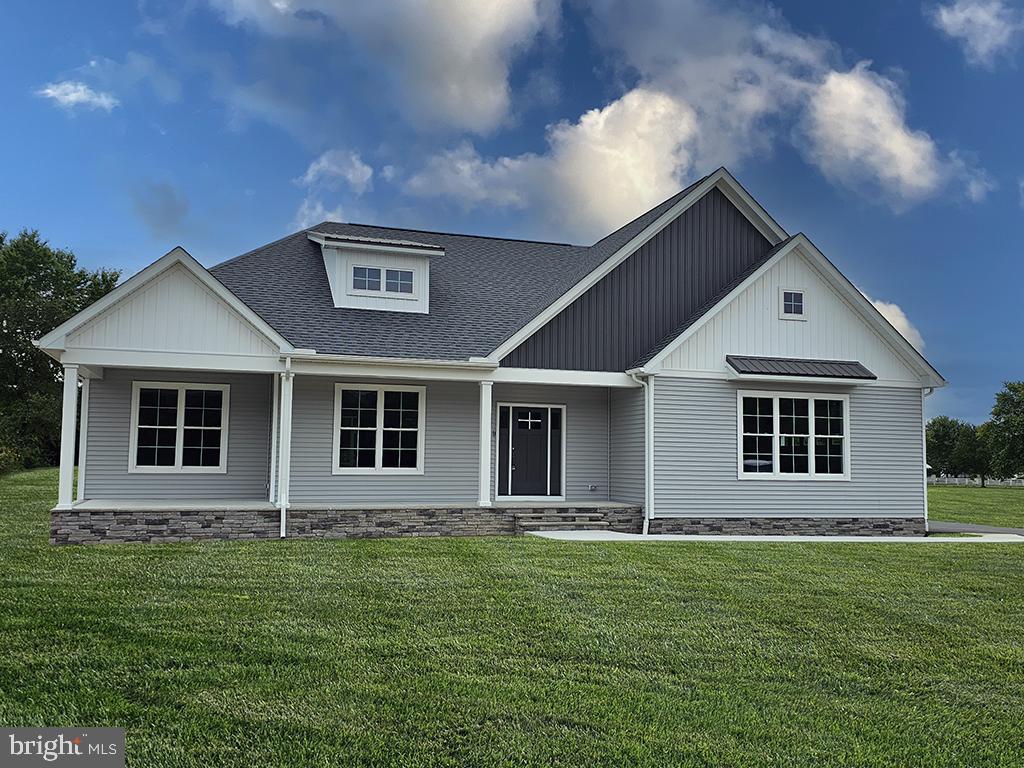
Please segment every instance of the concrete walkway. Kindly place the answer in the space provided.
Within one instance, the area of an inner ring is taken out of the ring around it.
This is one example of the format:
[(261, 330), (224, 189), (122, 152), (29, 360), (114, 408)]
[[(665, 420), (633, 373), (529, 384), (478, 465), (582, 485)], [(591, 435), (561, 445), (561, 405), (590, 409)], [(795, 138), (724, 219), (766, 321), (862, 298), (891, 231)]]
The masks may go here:
[(548, 539), (566, 541), (661, 543), (668, 542), (742, 542), (755, 543), (768, 542), (793, 543), (822, 542), (826, 543), (925, 544), (937, 543), (962, 544), (991, 543), (1024, 543), (1024, 535), (989, 533), (969, 537), (911, 536), (872, 536), (774, 535), (696, 535), (670, 534), (643, 535), (606, 531), (546, 531), (527, 534)]
[(980, 533), (1003, 534), (1012, 534), (1024, 536), (1024, 528), (1017, 528), (992, 526), (970, 523), (965, 523), (934, 520), (929, 520), (929, 530), (933, 533)]

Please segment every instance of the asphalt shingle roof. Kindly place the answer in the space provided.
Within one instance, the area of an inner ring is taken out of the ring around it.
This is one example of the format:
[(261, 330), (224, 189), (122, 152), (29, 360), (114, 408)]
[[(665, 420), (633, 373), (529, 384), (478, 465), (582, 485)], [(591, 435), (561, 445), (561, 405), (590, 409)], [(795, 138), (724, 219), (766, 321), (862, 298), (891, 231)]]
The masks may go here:
[[(362, 355), (414, 359), (462, 360), (486, 356), (691, 191), (702, 179), (589, 247), (573, 245), (409, 230), (368, 225), (324, 222), (210, 268), (209, 272), (297, 348), (311, 348), (322, 354)], [(395, 240), (438, 246), (445, 252), (430, 258), (430, 310), (428, 314), (334, 307), (320, 246), (306, 237), (311, 232), (364, 240)]]

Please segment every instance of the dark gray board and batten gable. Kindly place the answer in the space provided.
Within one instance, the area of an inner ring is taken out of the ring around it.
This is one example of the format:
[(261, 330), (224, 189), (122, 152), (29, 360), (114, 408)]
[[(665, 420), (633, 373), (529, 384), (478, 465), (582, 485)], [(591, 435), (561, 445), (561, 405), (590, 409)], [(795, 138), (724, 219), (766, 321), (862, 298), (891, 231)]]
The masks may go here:
[(604, 371), (625, 371), (664, 341), (667, 334), (681, 325), (720, 291), (767, 257), (774, 245), (715, 187), (502, 360), (501, 365), (507, 367)]

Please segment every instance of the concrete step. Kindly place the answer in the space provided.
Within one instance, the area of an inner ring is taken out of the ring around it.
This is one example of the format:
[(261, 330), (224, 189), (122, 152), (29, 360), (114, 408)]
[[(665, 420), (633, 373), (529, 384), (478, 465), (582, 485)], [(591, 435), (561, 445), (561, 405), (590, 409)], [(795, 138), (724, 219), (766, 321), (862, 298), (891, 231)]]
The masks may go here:
[(534, 531), (573, 530), (606, 530), (609, 526), (609, 522), (602, 520), (593, 520), (579, 521), (566, 519), (564, 520), (535, 520), (527, 521), (521, 520), (517, 521), (517, 530), (524, 532)]
[(534, 511), (518, 513), (515, 516), (517, 520), (551, 520), (556, 519), (595, 520), (603, 520), (606, 516), (604, 512), (598, 511), (567, 511), (563, 512), (552, 512)]

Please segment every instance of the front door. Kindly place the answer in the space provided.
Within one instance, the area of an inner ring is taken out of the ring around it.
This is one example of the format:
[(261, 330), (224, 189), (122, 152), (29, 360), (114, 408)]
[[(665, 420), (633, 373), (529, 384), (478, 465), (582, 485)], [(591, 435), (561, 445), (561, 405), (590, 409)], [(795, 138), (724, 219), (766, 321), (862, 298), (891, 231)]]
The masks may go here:
[(499, 404), (498, 457), (498, 496), (535, 497), (562, 497), (563, 406)]

